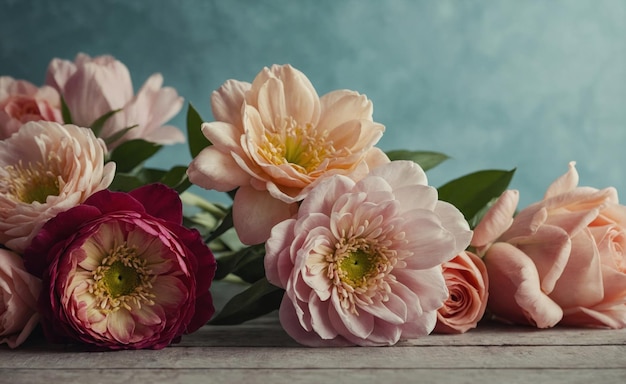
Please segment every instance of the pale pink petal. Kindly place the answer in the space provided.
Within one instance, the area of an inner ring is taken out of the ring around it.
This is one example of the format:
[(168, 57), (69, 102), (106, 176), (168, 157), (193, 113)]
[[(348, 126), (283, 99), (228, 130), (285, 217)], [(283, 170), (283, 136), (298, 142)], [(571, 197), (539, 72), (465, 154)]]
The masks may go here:
[(576, 306), (590, 307), (602, 301), (604, 294), (602, 268), (599, 253), (591, 235), (588, 231), (583, 231), (571, 238), (571, 253), (568, 261), (550, 296), (556, 302), (564, 309)]
[(493, 242), (509, 228), (513, 222), (513, 216), (517, 207), (519, 199), (519, 192), (516, 190), (506, 190), (497, 200), (495, 204), (490, 208), (475, 228), (471, 244), (477, 248), (482, 248)]
[(534, 263), (538, 272), (541, 284), (541, 290), (547, 294), (550, 294), (559, 280), (562, 279), (562, 275), (567, 265), (570, 261), (570, 254), (572, 250), (572, 246), (570, 238), (564, 230), (558, 227), (545, 225), (540, 227), (532, 236), (516, 238), (510, 239), (508, 242), (518, 248), (528, 256)]
[(264, 267), (267, 280), (271, 283), (282, 288), (286, 287), (288, 277), (293, 269), (293, 263), (290, 258), (289, 247), (293, 239), (290, 235), (293, 231), (295, 224), (295, 220), (285, 220), (275, 225), (271, 230), (271, 236), (265, 243), (266, 254), (264, 258)]
[(231, 155), (220, 152), (215, 146), (210, 146), (203, 149), (191, 162), (187, 171), (187, 175), (192, 183), (204, 188), (225, 192), (233, 190), (240, 186), (246, 185), (250, 178), (250, 176), (239, 168)]
[(111, 312), (107, 317), (107, 330), (116, 341), (122, 344), (128, 344), (130, 341), (135, 329), (135, 323), (130, 313), (126, 310), (122, 310)]
[(579, 181), (579, 177), (575, 167), (576, 162), (573, 161), (569, 163), (569, 167), (568, 172), (563, 175), (553, 182), (548, 188), (545, 194), (544, 199), (546, 199), (563, 194), (572, 190), (577, 186)]
[(488, 273), (490, 286), (498, 288), (490, 291), (488, 302), (488, 307), (498, 318), (515, 323), (528, 324), (541, 328), (547, 328), (555, 325), (563, 318), (563, 312), (560, 306), (540, 290), (540, 282), (538, 272), (531, 259), (520, 250), (507, 243), (496, 243), (489, 248), (484, 258)]
[(269, 238), (272, 227), (278, 223), (293, 216), (294, 211), (292, 206), (274, 198), (265, 191), (260, 191), (247, 187), (240, 187), (237, 191), (233, 204), (233, 220), (235, 228), (240, 239), (245, 244), (259, 244), (265, 241)]
[(250, 83), (233, 80), (228, 80), (217, 90), (212, 93), (211, 98), (211, 104), (214, 118), (218, 121), (222, 121), (233, 125), (237, 127), (241, 127), (241, 114), (246, 92), (250, 89), (251, 85)]
[(410, 161), (394, 161), (386, 165), (372, 169), (370, 173), (373, 176), (379, 176), (386, 180), (395, 190), (407, 186), (422, 185), (426, 186), (428, 183), (427, 177), (424, 171), (417, 163)]
[(76, 71), (76, 65), (72, 62), (67, 60), (63, 60), (56, 58), (49, 63), (46, 75), (45, 84), (49, 85), (61, 92), (71, 75), (73, 75)]
[(320, 102), (322, 114), (318, 125), (324, 129), (331, 129), (341, 125), (349, 120), (372, 120), (373, 104), (365, 95), (360, 95), (358, 92), (346, 90), (335, 90), (324, 95), (320, 98)]

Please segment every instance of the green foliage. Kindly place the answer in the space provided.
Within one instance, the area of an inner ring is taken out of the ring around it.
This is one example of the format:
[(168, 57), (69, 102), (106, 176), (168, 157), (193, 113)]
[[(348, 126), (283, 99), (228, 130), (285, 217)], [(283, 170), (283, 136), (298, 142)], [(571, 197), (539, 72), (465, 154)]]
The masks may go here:
[(120, 111), (121, 111), (121, 109), (117, 109), (109, 112), (96, 119), (90, 126), (95, 135), (95, 136), (100, 137), (100, 135), (102, 128), (108, 119), (115, 114)]
[(61, 110), (63, 122), (66, 124), (73, 124), (73, 119), (72, 121), (71, 113), (62, 95), (61, 97)]
[(472, 219), (488, 204), (495, 198), (501, 195), (507, 188), (514, 174), (515, 169), (509, 171), (499, 170), (486, 170), (475, 172), (453, 180), (438, 188), (439, 195), (439, 199), (450, 203), (454, 205), (461, 211), (468, 222), (472, 222)]
[(421, 166), (421, 168), (425, 171), (433, 168), (449, 158), (448, 156), (442, 153), (429, 151), (419, 151), (397, 150), (386, 152), (387, 156), (392, 160), (408, 160), (413, 161)]
[(234, 252), (221, 256), (217, 258), (217, 270), (215, 278), (219, 280), (224, 278), (230, 274), (236, 275), (244, 281), (250, 283), (257, 281), (265, 276), (264, 267), (264, 263), (265, 249), (263, 244), (244, 248)]
[(284, 292), (283, 290), (269, 283), (266, 278), (261, 278), (242, 292), (234, 296), (229, 300), (221, 311), (208, 324), (220, 325), (240, 324), (271, 312), (279, 308)]
[(123, 142), (110, 153), (110, 159), (116, 163), (116, 172), (127, 173), (131, 172), (156, 153), (161, 147), (160, 145), (139, 139)]
[(197, 111), (190, 102), (188, 106), (187, 117), (187, 128), (188, 144), (190, 152), (192, 158), (194, 158), (199, 154), (201, 150), (208, 146), (213, 145), (203, 134), (201, 128), (203, 120)]

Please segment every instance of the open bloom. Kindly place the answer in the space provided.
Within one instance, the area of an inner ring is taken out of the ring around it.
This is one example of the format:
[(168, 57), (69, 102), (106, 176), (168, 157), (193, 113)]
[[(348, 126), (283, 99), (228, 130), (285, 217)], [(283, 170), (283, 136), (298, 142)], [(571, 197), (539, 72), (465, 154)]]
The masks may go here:
[(292, 216), (297, 209), (297, 205), (319, 181), (325, 177), (337, 174), (347, 175), (356, 180), (364, 176), (370, 168), (390, 161), (385, 154), (374, 146), (382, 135), (385, 127), (372, 121), (373, 104), (364, 96), (352, 91), (342, 90), (334, 91), (320, 97), (306, 76), (289, 65), (268, 67), (257, 75), (252, 84), (230, 80), (212, 94), (212, 110), (217, 121), (203, 124), (202, 132), (214, 144), (206, 148), (191, 162), (188, 172), (190, 180), (203, 188), (224, 191), (237, 189), (233, 206), (234, 226), (242, 241), (247, 244), (262, 243), (268, 238), (273, 225)]
[(43, 223), (60, 212), (82, 203), (93, 193), (109, 186), (114, 176), (115, 163), (104, 164), (105, 146), (102, 140), (96, 138), (91, 130), (71, 125), (64, 125), (53, 122), (40, 121), (25, 123), (16, 134), (0, 142), (0, 243), (19, 253), (23, 251)]
[(25, 341), (39, 321), (39, 315), (37, 309), (37, 302), (41, 289), (41, 280), (26, 271), (21, 257), (15, 253), (5, 249), (0, 249), (0, 344), (7, 343), (10, 348), (15, 348)]
[(626, 325), (626, 258), (623, 251), (626, 247), (626, 207), (620, 205), (615, 188), (598, 189), (578, 186), (578, 174), (572, 162), (567, 173), (556, 180), (547, 190), (544, 199), (525, 208), (513, 219), (518, 200), (518, 191), (506, 191), (478, 225), (472, 243), (484, 256), (492, 289), (489, 296), (488, 308), (496, 317), (505, 321), (532, 325), (540, 328), (551, 327), (558, 323), (575, 326), (622, 328)]
[(162, 74), (152, 74), (135, 95), (129, 71), (125, 65), (111, 56), (105, 55), (93, 58), (80, 52), (73, 62), (54, 58), (48, 66), (46, 83), (57, 89), (64, 98), (72, 117), (72, 123), (89, 128), (100, 117), (111, 111), (121, 109), (106, 121), (98, 136), (107, 139), (126, 128), (136, 126), (121, 138), (109, 144), (109, 151), (123, 142), (133, 139), (141, 139), (159, 144), (172, 144), (186, 141), (183, 133), (176, 127), (163, 125), (179, 112), (183, 104), (183, 100), (172, 87), (162, 87), (163, 79)]
[(209, 290), (216, 268), (215, 259), (198, 232), (182, 226), (182, 203), (174, 190), (159, 184), (151, 184), (127, 193), (104, 191), (95, 194), (83, 204), (60, 214), (46, 223), (24, 255), (26, 266), (32, 274), (43, 277), (43, 288), (39, 303), (45, 335), (52, 342), (76, 341), (107, 349), (131, 349), (148, 348), (159, 349), (179, 340), (181, 335), (195, 331), (209, 320), (214, 311)]
[(0, 76), (0, 140), (6, 139), (18, 130), (20, 126), (29, 121), (36, 121), (40, 120), (62, 122), (60, 106), (60, 98), (58, 92), (53, 88), (49, 86), (44, 86), (39, 88), (29, 82), (22, 80), (18, 80), (5, 76)]
[(484, 315), (487, 303), (489, 285), (486, 267), (481, 258), (471, 252), (464, 251), (442, 265), (443, 273), (449, 293), (449, 297), (438, 311), (438, 320), (434, 332), (441, 333), (463, 333), (475, 327)]
[(279, 312), (282, 327), (297, 341), (310, 346), (349, 345), (392, 345), (399, 340), (426, 335), (432, 331), (437, 319), (437, 310), (449, 296), (440, 265), (465, 249), (473, 236), (462, 214), (453, 205), (437, 200), (437, 190), (427, 185), (426, 175), (417, 164), (405, 161), (395, 161), (372, 170), (368, 176), (357, 182), (339, 174), (320, 182), (303, 201), (296, 217), (275, 225), (266, 246), (265, 270), (268, 281), (286, 290)]

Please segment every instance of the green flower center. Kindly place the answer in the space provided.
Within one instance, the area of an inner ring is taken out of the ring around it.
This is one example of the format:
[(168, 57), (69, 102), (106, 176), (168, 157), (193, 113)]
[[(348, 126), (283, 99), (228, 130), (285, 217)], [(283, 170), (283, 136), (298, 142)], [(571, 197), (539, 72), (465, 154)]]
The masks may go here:
[(136, 269), (130, 266), (126, 266), (119, 260), (111, 264), (107, 270), (103, 274), (103, 282), (109, 293), (112, 298), (117, 298), (124, 295), (127, 295), (135, 291), (136, 287), (142, 282), (139, 274)]
[(377, 272), (376, 256), (369, 254), (360, 249), (355, 252), (350, 253), (343, 258), (338, 264), (338, 268), (341, 272), (341, 280), (353, 287), (359, 285), (364, 281)]
[(140, 307), (144, 305), (153, 305), (155, 296), (152, 292), (153, 283), (156, 277), (148, 266), (146, 260), (138, 256), (136, 247), (123, 244), (114, 248), (101, 260), (100, 265), (92, 271), (93, 279), (88, 291), (95, 296), (96, 306), (103, 313), (113, 312), (123, 308), (131, 310), (131, 304)]
[(58, 196), (61, 190), (58, 161), (56, 157), (51, 157), (48, 164), (45, 165), (40, 162), (24, 164), (20, 161), (18, 164), (5, 167), (5, 171), (9, 174), (5, 179), (0, 181), (0, 191), (12, 197), (16, 201), (30, 204), (34, 202), (45, 203), (48, 196)]

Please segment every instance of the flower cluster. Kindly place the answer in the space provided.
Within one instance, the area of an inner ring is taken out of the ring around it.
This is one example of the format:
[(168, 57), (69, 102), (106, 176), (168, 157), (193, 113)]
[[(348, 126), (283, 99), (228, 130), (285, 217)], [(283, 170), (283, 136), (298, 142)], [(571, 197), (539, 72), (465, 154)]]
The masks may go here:
[[(207, 324), (237, 324), (277, 310), (282, 328), (299, 343), (310, 346), (384, 346), (434, 333), (466, 333), (485, 319), (545, 328), (560, 325), (618, 328), (626, 327), (626, 206), (620, 205), (614, 188), (579, 187), (575, 164), (549, 187), (543, 200), (518, 211), (519, 192), (507, 189), (515, 170), (484, 170), (461, 176), (439, 187), (429, 185), (426, 172), (448, 158), (438, 152), (401, 150), (385, 152), (376, 146), (386, 128), (373, 119), (373, 103), (366, 96), (350, 90), (336, 90), (320, 96), (306, 75), (287, 64), (262, 69), (251, 83), (228, 79), (210, 98), (214, 120), (205, 121), (190, 103), (187, 112), (187, 138), (176, 127), (164, 125), (181, 110), (184, 101), (173, 88), (162, 87), (162, 75), (152, 75), (135, 95), (127, 67), (111, 56), (90, 57), (80, 53), (74, 61), (55, 59), (49, 65), (45, 85), (38, 87), (23, 80), (0, 77), (0, 287), (0, 341), (13, 348), (23, 343), (37, 326), (49, 342), (82, 344), (99, 349), (163, 348)], [(186, 141), (193, 161), (167, 170), (149, 168), (144, 163), (164, 145)], [(246, 285), (215, 314), (211, 290), (214, 278)], [(231, 205), (212, 203), (186, 189), (193, 184), (230, 195)]]
[(209, 320), (214, 311), (209, 289), (216, 269), (215, 259), (198, 231), (183, 226), (182, 203), (177, 191), (156, 180), (125, 190), (117, 180), (131, 163), (142, 162), (140, 157), (118, 155), (131, 149), (155, 147), (159, 143), (172, 143), (185, 139), (177, 128), (160, 126), (182, 108), (182, 100), (172, 88), (161, 88), (162, 76), (154, 74), (134, 96), (128, 68), (110, 56), (92, 58), (80, 53), (74, 62), (55, 59), (50, 64), (45, 85), (39, 88), (25, 81), (0, 77), (0, 196), (0, 285), (2, 292), (0, 307), (0, 340), (15, 348), (40, 324), (47, 340), (54, 342), (80, 342), (94, 348), (113, 349), (162, 348), (199, 328)]

